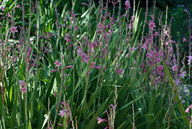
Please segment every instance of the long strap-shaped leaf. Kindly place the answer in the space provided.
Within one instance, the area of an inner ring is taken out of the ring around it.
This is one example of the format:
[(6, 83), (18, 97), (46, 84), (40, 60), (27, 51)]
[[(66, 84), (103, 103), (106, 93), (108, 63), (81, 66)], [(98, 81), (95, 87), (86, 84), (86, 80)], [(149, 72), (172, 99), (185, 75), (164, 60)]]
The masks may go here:
[[(178, 102), (178, 105), (179, 111), (183, 117), (182, 118), (186, 127), (186, 129), (189, 129), (189, 123), (186, 115), (185, 112), (184, 108), (181, 102), (179, 97), (179, 93), (177, 92), (172, 93), (175, 95), (176, 102)], [(167, 66), (164, 61), (162, 61), (166, 75), (170, 84), (171, 88), (174, 88), (175, 86), (175, 85), (172, 78), (170, 73), (167, 67)]]

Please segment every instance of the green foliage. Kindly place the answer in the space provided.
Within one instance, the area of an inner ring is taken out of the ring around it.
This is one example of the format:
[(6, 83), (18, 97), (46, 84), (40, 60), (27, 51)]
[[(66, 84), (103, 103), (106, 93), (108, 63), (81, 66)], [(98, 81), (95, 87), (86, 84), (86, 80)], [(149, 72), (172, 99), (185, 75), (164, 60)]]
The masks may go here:
[[(115, 14), (109, 14), (110, 17), (107, 16), (107, 8), (105, 11), (101, 5), (97, 7), (94, 3), (86, 3), (90, 6), (80, 4), (88, 2), (84, 0), (65, 1), (59, 0), (56, 2), (45, 1), (41, 0), (36, 3), (32, 1), (24, 2), (25, 16), (23, 20), (21, 20), (23, 12), (22, 9), (22, 2), (17, 1), (17, 5), (20, 4), (21, 8), (15, 8), (16, 1), (10, 0), (1, 5), (6, 7), (3, 15), (9, 12), (12, 17), (12, 23), (9, 23), (8, 19), (3, 19), (0, 21), (3, 26), (0, 28), (1, 42), (0, 71), (0, 85), (1, 89), (0, 106), (0, 128), (16, 128), (29, 129), (34, 128), (41, 129), (50, 127), (55, 128), (77, 128), (82, 129), (103, 128), (110, 125), (106, 121), (98, 124), (98, 117), (103, 118), (109, 121), (109, 116), (112, 115), (115, 119), (114, 123), (114, 128), (120, 129), (129, 128), (155, 128), (189, 128), (189, 123), (185, 114), (184, 107), (180, 101), (178, 91), (170, 73), (171, 68), (163, 62), (164, 69), (169, 82), (164, 79), (157, 85), (151, 76), (155, 76), (152, 72), (162, 63), (156, 63), (155, 65), (147, 66), (147, 52), (142, 48), (143, 42), (141, 38), (143, 30), (146, 38), (154, 32), (147, 28), (142, 28), (145, 23), (140, 17), (142, 10), (137, 9), (133, 13), (134, 17), (132, 21), (130, 16), (122, 17), (119, 11), (118, 19), (113, 19)], [(112, 109), (108, 110), (112, 103), (115, 108), (114, 114), (106, 114), (106, 109), (109, 113)], [(17, 31), (14, 38), (13, 32), (10, 31), (12, 26), (17, 26)], [(88, 56), (87, 62), (83, 61), (82, 52)], [(95, 46), (91, 49), (89, 45), (95, 42)], [(142, 67), (143, 63), (146, 65), (147, 72)], [(82, 54), (79, 53), (79, 48), (81, 48)], [(62, 111), (66, 114), (62, 117)], [(32, 7), (37, 7), (33, 11)], [(63, 127), (59, 126), (61, 123)]]

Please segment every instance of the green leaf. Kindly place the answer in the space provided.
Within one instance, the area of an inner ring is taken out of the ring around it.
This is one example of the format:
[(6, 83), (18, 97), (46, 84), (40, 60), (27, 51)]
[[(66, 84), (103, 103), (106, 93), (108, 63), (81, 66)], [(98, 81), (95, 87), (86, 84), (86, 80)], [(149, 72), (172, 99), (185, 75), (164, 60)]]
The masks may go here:
[[(183, 105), (180, 100), (179, 95), (178, 91), (177, 93), (178, 89), (177, 91), (173, 93), (175, 95), (175, 99), (177, 103), (178, 101), (178, 107), (180, 112), (183, 117), (182, 117), (184, 122), (187, 129), (189, 129), (189, 123), (186, 115), (185, 112)], [(166, 75), (169, 81), (171, 88), (174, 88), (175, 90), (176, 87), (174, 83), (170, 73), (167, 66), (164, 61), (162, 61)]]
[(28, 129), (32, 129), (31, 125), (31, 121), (29, 119)]

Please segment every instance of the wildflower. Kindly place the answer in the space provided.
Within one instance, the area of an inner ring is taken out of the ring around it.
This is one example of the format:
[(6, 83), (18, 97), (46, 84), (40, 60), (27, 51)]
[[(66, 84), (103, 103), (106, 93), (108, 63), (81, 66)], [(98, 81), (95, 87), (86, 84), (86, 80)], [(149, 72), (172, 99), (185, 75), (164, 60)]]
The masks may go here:
[(89, 6), (87, 3), (81, 3), (81, 5), (84, 5)]
[(124, 69), (117, 69), (117, 73), (120, 75), (123, 73)]
[(177, 69), (177, 65), (173, 65), (172, 68), (173, 71), (176, 71)]
[(99, 124), (102, 122), (107, 121), (105, 122), (109, 122), (105, 119), (103, 119), (99, 117), (97, 117), (98, 123)]
[(185, 12), (190, 16), (188, 11), (186, 10), (188, 9), (184, 9)]
[(169, 37), (169, 33), (167, 29), (164, 33), (164, 37), (165, 36)]
[(125, 2), (126, 9), (132, 8), (131, 7), (130, 2), (131, 1), (127, 0)]
[(188, 58), (188, 64), (186, 65), (190, 65), (192, 61), (192, 56), (187, 56)]
[(154, 29), (156, 26), (153, 20), (150, 20), (148, 26), (149, 24), (149, 29), (154, 30)]
[(184, 41), (188, 42), (188, 40), (184, 37), (183, 36), (183, 41), (181, 42), (186, 42)]
[(95, 68), (100, 69), (102, 67), (98, 66), (95, 66), (95, 62), (92, 62), (90, 66), (90, 68)]
[(63, 126), (63, 124), (59, 123), (58, 124), (59, 126)]
[(52, 72), (59, 71), (60, 73), (60, 70), (58, 69), (54, 69), (50, 71)]
[(189, 110), (192, 109), (192, 105), (190, 105), (185, 111), (185, 113), (189, 113)]
[(148, 59), (153, 59), (154, 57), (154, 51), (149, 51), (146, 55)]
[(173, 81), (176, 83), (174, 84), (179, 85), (180, 84), (180, 80), (178, 79), (177, 79)]
[(156, 62), (159, 63), (160, 63), (161, 59), (158, 57), (156, 57)]
[(5, 7), (0, 7), (1, 10), (4, 11), (5, 11)]
[(20, 80), (19, 79), (19, 84), (20, 86), (24, 86), (25, 84), (25, 82)]
[(61, 102), (62, 105), (65, 105), (69, 110), (70, 108), (70, 106), (65, 102)]
[(24, 93), (28, 92), (27, 91), (27, 87), (25, 86), (21, 88), (21, 92)]
[(183, 78), (186, 76), (186, 71), (182, 71), (180, 74), (180, 77)]
[(157, 66), (157, 72), (160, 73), (161, 73), (164, 67), (162, 65), (158, 65), (160, 66)]
[(88, 63), (88, 56), (84, 53), (82, 53), (81, 56), (82, 60), (80, 61), (87, 63)]
[(17, 32), (18, 32), (17, 27), (13, 26), (11, 27), (11, 31), (14, 35), (16, 31)]
[(82, 50), (79, 46), (77, 50), (77, 55), (82, 55)]
[(20, 5), (17, 5), (16, 8), (20, 8)]
[(72, 26), (70, 25), (67, 27), (70, 29), (72, 29)]
[(68, 42), (70, 42), (69, 34), (68, 32), (65, 36), (65, 40)]
[(61, 109), (58, 115), (61, 115), (59, 116), (64, 117), (66, 113), (66, 111), (62, 110)]
[(56, 68), (60, 65), (61, 65), (59, 61), (56, 60), (55, 63), (54, 63)]
[(72, 68), (74, 67), (71, 65), (67, 66), (63, 69)]
[(148, 48), (148, 44), (146, 43), (145, 42), (142, 46), (143, 49), (147, 50)]

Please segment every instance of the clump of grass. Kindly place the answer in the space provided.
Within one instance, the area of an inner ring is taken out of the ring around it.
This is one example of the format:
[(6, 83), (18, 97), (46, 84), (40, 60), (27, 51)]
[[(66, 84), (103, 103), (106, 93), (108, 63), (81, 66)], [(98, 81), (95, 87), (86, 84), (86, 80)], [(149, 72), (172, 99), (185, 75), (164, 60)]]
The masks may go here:
[[(179, 55), (178, 43), (171, 38), (171, 21), (168, 25), (168, 17), (164, 22), (159, 16), (159, 23), (155, 19), (155, 5), (151, 13), (146, 6), (145, 19), (140, 19), (140, 11), (134, 3), (132, 8), (129, 0), (125, 0), (125, 13), (121, 13), (122, 0), (104, 2), (100, 0), (98, 8), (95, 4), (94, 1), (90, 0), (79, 5), (77, 0), (63, 4), (61, 1), (55, 2), (51, 1), (43, 3), (43, 1), (16, 1), (10, 0), (7, 2), (1, 2), (0, 11), (0, 21), (2, 26), (0, 26), (1, 43), (0, 56), (0, 80), (1, 92), (0, 105), (1, 109), (0, 127), (4, 129), (7, 128), (76, 128), (90, 129), (91, 128), (108, 128), (112, 129), (119, 128), (187, 128), (191, 127), (184, 109), (189, 106), (189, 98), (184, 98), (188, 103), (181, 103), (179, 86), (185, 84), (186, 77), (190, 78), (191, 58), (191, 52), (187, 57), (189, 70), (188, 72), (183, 59), (182, 67), (179, 67), (180, 62)], [(82, 12), (78, 13), (76, 11), (79, 6), (82, 6)], [(113, 4), (112, 12), (109, 9), (108, 4)], [(177, 54), (173, 50), (175, 44), (177, 47)], [(191, 33), (189, 30), (189, 44), (191, 41)], [(115, 13), (117, 6), (119, 9), (117, 15)], [(62, 4), (65, 7), (59, 8)], [(146, 4), (148, 7), (148, 0)], [(189, 47), (191, 50), (191, 43)]]

